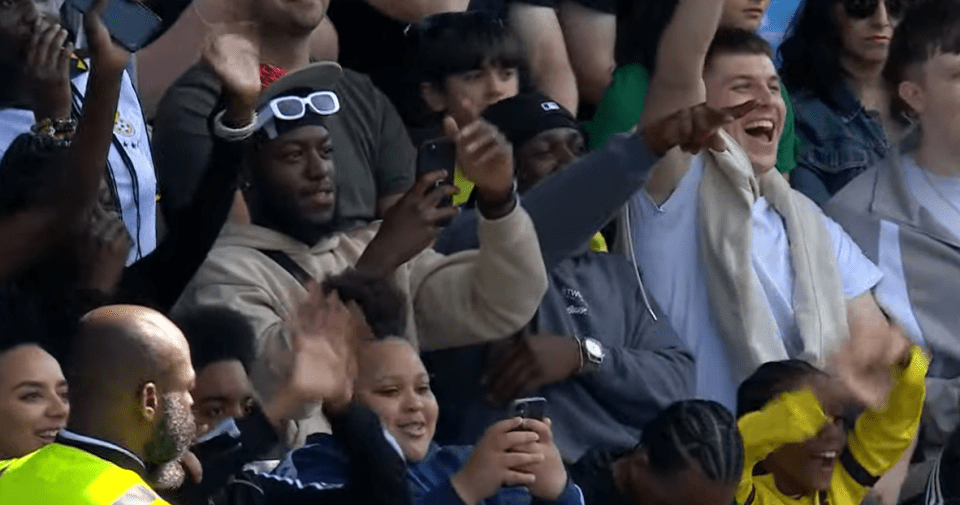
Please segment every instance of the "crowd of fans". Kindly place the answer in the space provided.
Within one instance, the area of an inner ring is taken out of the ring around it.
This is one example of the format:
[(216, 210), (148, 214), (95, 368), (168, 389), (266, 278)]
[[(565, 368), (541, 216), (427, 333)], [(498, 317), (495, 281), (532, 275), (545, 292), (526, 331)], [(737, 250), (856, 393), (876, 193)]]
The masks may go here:
[[(561, 505), (948, 504), (960, 501), (960, 238), (960, 0), (801, 0), (777, 53), (758, 33), (771, 0), (99, 0), (79, 10), (75, 0), (0, 0), (0, 443), (0, 504), (286, 504)], [(106, 26), (137, 9), (160, 20), (146, 47), (133, 55)]]

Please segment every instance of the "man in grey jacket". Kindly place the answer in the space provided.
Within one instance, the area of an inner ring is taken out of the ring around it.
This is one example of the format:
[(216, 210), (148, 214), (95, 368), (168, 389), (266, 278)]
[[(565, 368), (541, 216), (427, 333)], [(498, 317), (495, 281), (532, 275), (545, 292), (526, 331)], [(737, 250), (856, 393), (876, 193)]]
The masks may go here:
[[(578, 160), (584, 140), (572, 115), (549, 98), (534, 92), (508, 99), (489, 107), (483, 116), (501, 130), (514, 147), (519, 189), (532, 215), (550, 216), (551, 222), (572, 225), (566, 231), (547, 238), (536, 217), (538, 233), (552, 248), (543, 250), (550, 269), (548, 290), (533, 321), (522, 333), (493, 344), (427, 354), (426, 362), (436, 377), (433, 385), (444, 412), (438, 427), (438, 438), (450, 443), (474, 443), (492, 421), (504, 418), (509, 401), (533, 395), (548, 399), (554, 439), (565, 461), (572, 462), (594, 447), (623, 451), (637, 445), (642, 427), (669, 404), (693, 396), (693, 358), (669, 325), (668, 319), (644, 292), (636, 267), (621, 255), (591, 253), (586, 246), (601, 222), (590, 228), (579, 228), (585, 217), (601, 218), (618, 208), (645, 178), (652, 149), (633, 138), (615, 139), (621, 149), (639, 148), (638, 158), (613, 156), (610, 151)], [(436, 247), (447, 254), (470, 246), (475, 236), (457, 221), (444, 234)], [(654, 138), (668, 121), (645, 133)], [(471, 220), (472, 211), (467, 210), (459, 221)], [(593, 184), (579, 178), (592, 173)], [(722, 115), (712, 120), (720, 127)]]
[(960, 289), (960, 150), (960, 93), (955, 82), (960, 60), (960, 4), (949, 0), (934, 0), (911, 10), (897, 28), (891, 46), (885, 76), (889, 89), (899, 90), (894, 104), (919, 122), (919, 137), (908, 139), (902, 152), (894, 154), (856, 179), (828, 203), (824, 210), (844, 227), (864, 251), (883, 271), (884, 277), (877, 289), (877, 298), (915, 341), (933, 353), (927, 380), (926, 401), (919, 448), (930, 458), (943, 446), (960, 421), (960, 312), (957, 308), (957, 293)]

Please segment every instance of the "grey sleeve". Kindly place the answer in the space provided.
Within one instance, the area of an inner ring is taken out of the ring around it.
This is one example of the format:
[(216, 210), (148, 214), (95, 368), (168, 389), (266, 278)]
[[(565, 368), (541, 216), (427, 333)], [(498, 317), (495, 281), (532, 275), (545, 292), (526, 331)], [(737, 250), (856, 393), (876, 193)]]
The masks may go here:
[[(620, 135), (611, 138), (604, 148), (593, 152), (542, 181), (523, 195), (522, 204), (534, 222), (547, 271), (551, 270), (561, 261), (569, 257), (589, 241), (648, 180), (651, 168), (660, 159), (648, 149), (643, 141), (632, 135)], [(464, 212), (442, 232), (435, 246), (437, 251), (447, 254), (478, 248), (477, 217), (474, 212)]]
[(168, 90), (159, 106), (154, 120), (153, 153), (160, 188), (162, 209), (166, 215), (172, 215), (189, 207), (206, 170), (213, 144), (208, 127), (208, 119), (218, 100), (220, 93), (220, 86), (213, 74), (203, 70), (191, 79), (181, 79)]
[(644, 426), (670, 404), (693, 396), (695, 384), (694, 358), (672, 328), (667, 317), (651, 298), (650, 306), (657, 316), (657, 322), (652, 319), (638, 289), (633, 307), (637, 315), (635, 325), (631, 334), (626, 336), (624, 347), (608, 349), (600, 370), (580, 377), (588, 386), (594, 397), (619, 419), (633, 426)]

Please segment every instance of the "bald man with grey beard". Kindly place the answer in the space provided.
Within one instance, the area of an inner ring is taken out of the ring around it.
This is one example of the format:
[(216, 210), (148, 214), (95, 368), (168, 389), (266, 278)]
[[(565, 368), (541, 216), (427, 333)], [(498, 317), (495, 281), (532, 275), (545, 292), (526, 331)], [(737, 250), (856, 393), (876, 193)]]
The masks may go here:
[[(88, 438), (87, 443), (101, 446), (106, 452), (97, 455), (120, 466), (127, 466), (149, 482), (156, 481), (156, 474), (165, 464), (178, 459), (186, 452), (194, 438), (195, 425), (192, 412), (193, 400), (190, 393), (195, 380), (187, 341), (181, 331), (163, 315), (150, 309), (134, 306), (110, 306), (93, 311), (83, 318), (79, 334), (75, 341), (68, 374), (72, 411), (67, 430), (60, 435), (64, 438)], [(182, 479), (182, 474), (172, 478)]]
[(191, 391), (195, 380), (186, 339), (173, 323), (156, 311), (142, 307), (117, 305), (101, 308), (81, 318), (78, 334), (74, 340), (68, 376), (71, 390), (72, 414), (67, 425), (50, 444), (19, 459), (0, 462), (0, 503), (49, 503), (95, 505), (145, 503), (160, 505), (169, 503), (159, 497), (149, 483), (152, 472), (184, 454), (194, 438)]

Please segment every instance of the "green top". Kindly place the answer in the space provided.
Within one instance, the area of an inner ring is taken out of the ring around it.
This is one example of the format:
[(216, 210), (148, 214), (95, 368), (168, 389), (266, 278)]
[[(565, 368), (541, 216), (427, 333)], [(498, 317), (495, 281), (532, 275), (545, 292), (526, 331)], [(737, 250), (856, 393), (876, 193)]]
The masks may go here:
[[(630, 64), (617, 69), (612, 82), (600, 103), (593, 119), (583, 124), (589, 136), (590, 149), (594, 150), (603, 146), (612, 135), (629, 132), (636, 124), (641, 116), (650, 84), (650, 75), (640, 64)], [(777, 169), (781, 172), (788, 172), (796, 166), (799, 152), (799, 141), (795, 132), (793, 107), (785, 86), (780, 89), (786, 105), (786, 112), (784, 128), (778, 147)]]

